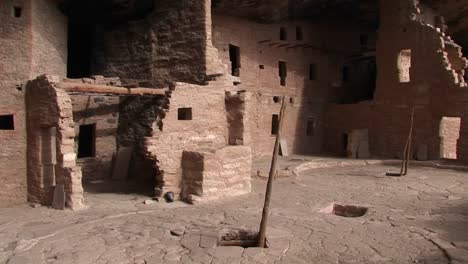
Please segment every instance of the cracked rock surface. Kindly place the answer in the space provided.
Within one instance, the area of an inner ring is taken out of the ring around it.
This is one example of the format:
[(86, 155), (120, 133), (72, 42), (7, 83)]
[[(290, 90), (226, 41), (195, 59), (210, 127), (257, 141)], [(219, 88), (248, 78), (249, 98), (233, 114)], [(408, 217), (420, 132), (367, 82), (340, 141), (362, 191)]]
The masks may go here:
[[(91, 208), (80, 211), (57, 211), (42, 207), (36, 208), (24, 206), (0, 210), (0, 263), (54, 263), (58, 264), (75, 263), (117, 264), (122, 263), (150, 264), (159, 263), (384, 263), (468, 263), (468, 174), (464, 172), (423, 168), (412, 168), (409, 175), (401, 178), (385, 177), (385, 172), (399, 168), (379, 165), (313, 170), (304, 173), (295, 179), (282, 179), (275, 182), (269, 227), (267, 234), (271, 247), (267, 249), (232, 247), (216, 247), (218, 234), (222, 229), (237, 228), (255, 229), (259, 226), (265, 181), (253, 180), (253, 193), (227, 201), (190, 206), (177, 202), (171, 204), (159, 203), (143, 204), (147, 197), (128, 195), (106, 194), (88, 194), (86, 198)], [(347, 205), (364, 206), (370, 208), (363, 217), (347, 218), (319, 212), (334, 202)]]

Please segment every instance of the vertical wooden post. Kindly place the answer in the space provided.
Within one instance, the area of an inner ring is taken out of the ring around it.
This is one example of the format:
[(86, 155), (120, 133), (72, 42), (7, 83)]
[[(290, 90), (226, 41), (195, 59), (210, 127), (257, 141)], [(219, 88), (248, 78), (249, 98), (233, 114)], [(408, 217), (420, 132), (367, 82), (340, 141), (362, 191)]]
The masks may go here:
[(413, 134), (414, 122), (415, 107), (413, 106), (411, 114), (411, 118), (410, 129), (408, 139), (408, 146), (406, 151), (407, 151), (405, 158), (405, 166), (404, 170), (403, 175), (407, 175), (408, 167), (411, 156), (412, 135)]
[(266, 190), (265, 196), (265, 200), (264, 204), (258, 237), (258, 247), (263, 248), (265, 247), (266, 237), (266, 232), (269, 214), (269, 208), (271, 197), (273, 182), (276, 171), (278, 154), (280, 145), (282, 127), (286, 105), (285, 101), (285, 97), (283, 95), (282, 99), (282, 103), (280, 112), (279, 116), (279, 120), (278, 129), (275, 142), (272, 159), (268, 180)]

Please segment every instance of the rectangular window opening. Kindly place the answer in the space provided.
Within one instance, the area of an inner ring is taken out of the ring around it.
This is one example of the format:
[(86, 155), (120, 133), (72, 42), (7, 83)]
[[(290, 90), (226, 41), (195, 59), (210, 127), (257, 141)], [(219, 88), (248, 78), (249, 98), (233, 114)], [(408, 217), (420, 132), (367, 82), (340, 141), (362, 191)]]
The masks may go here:
[(283, 61), (279, 61), (279, 69), (280, 85), (282, 86), (286, 86), (287, 68), (287, 63)]
[(314, 64), (310, 64), (309, 67), (309, 80), (316, 80), (317, 78), (317, 77), (316, 70), (317, 72), (316, 65)]
[(287, 36), (287, 29), (285, 27), (281, 27), (280, 30), (280, 40), (285, 41), (286, 41), (288, 37)]
[(411, 81), (410, 71), (411, 67), (412, 60), (411, 49), (404, 49), (406, 50), (401, 50), (398, 56), (398, 65), (399, 79), (400, 83), (407, 83)]
[(178, 108), (178, 120), (192, 120), (192, 108)]
[(272, 116), (271, 133), (273, 135), (277, 135), (279, 130), (279, 115), (277, 114), (273, 114)]
[(315, 119), (313, 118), (309, 118), (307, 119), (306, 130), (306, 135), (309, 136), (314, 136), (315, 132), (316, 122), (315, 124)]
[(229, 47), (229, 55), (231, 63), (231, 75), (239, 77), (240, 75), (240, 48), (234, 45), (230, 44)]
[(12, 115), (0, 115), (0, 130), (13, 130), (15, 129), (14, 124), (14, 116)]
[(22, 8), (17, 6), (13, 7), (13, 16), (17, 18), (20, 18), (22, 15)]
[(299, 26), (297, 26), (296, 29), (296, 40), (301, 41), (303, 40), (303, 32), (301, 27)]
[(95, 157), (96, 146), (96, 124), (91, 124), (89, 125), (80, 125), (79, 127), (78, 144), (78, 158), (82, 158)]

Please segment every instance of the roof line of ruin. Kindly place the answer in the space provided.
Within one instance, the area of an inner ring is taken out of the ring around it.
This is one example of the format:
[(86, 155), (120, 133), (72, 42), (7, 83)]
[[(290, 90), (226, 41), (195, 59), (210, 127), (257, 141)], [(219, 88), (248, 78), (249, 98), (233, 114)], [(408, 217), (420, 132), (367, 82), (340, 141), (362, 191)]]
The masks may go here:
[(98, 85), (81, 83), (60, 83), (56, 86), (61, 89), (67, 92), (72, 93), (94, 93), (101, 94), (124, 95), (157, 95), (166, 96), (170, 89), (165, 89), (145, 88), (141, 87), (131, 88), (120, 87), (103, 85)]

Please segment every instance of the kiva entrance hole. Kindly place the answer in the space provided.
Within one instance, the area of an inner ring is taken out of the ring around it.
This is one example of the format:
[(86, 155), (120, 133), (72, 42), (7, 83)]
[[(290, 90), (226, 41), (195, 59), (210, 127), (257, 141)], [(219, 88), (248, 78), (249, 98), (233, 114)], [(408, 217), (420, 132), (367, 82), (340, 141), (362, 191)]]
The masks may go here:
[[(249, 230), (233, 229), (229, 230), (223, 230), (220, 234), (218, 240), (218, 247), (229, 246), (237, 246), (245, 248), (258, 247), (258, 231)], [(268, 241), (266, 239), (265, 248), (268, 248)]]
[(334, 203), (329, 206), (321, 210), (320, 212), (325, 213), (327, 213), (343, 217), (352, 217), (350, 218), (357, 217), (361, 217), (365, 215), (367, 213), (368, 209), (367, 207), (360, 206), (346, 205), (342, 205)]

